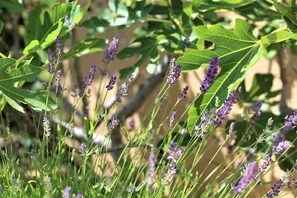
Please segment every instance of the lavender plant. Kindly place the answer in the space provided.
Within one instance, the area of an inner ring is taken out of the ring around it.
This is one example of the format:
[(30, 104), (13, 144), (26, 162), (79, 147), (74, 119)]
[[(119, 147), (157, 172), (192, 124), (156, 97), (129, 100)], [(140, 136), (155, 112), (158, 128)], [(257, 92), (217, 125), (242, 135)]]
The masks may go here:
[[(0, 193), (3, 197), (202, 197), (273, 197), (297, 193), (296, 184), (297, 154), (293, 148), (296, 144), (297, 111), (289, 109), (287, 114), (274, 115), (270, 109), (275, 105), (282, 106), (281, 101), (271, 102), (281, 91), (272, 91), (273, 79), (272, 74), (256, 74), (252, 82), (251, 88), (247, 91), (245, 78), (250, 69), (263, 56), (273, 59), (285, 45), (289, 46), (292, 53), (296, 53), (296, 3), (290, 1), (283, 3), (276, 1), (199, 1), (109, 1), (107, 5), (98, 8), (97, 15), (88, 19), (86, 15), (92, 3), (90, 0), (82, 6), (78, 1), (62, 3), (54, 0), (50, 6), (48, 1), (36, 2), (25, 2), (15, 1), (0, 3), (0, 30), (4, 35), (0, 42), (0, 112), (0, 144), (1, 148)], [(102, 54), (89, 66), (82, 63), (87, 73), (85, 77), (77, 69), (80, 57), (100, 50)], [(183, 85), (189, 73), (206, 67), (206, 72), (200, 83)], [(237, 13), (246, 19), (235, 19), (235, 28), (219, 13), (222, 9)], [(18, 28), (18, 24), (24, 35), (15, 35), (24, 47), (19, 43), (9, 44), (10, 27)], [(123, 28), (134, 28), (136, 23), (139, 27), (130, 35), (135, 38), (131, 43), (127, 42), (120, 33)], [(278, 167), (287, 172), (280, 177), (267, 180), (267, 175)], [(95, 37), (98, 33), (115, 31), (117, 35), (107, 39)], [(118, 65), (135, 56), (137, 61), (121, 70)], [(265, 25), (256, 36), (253, 29), (258, 21), (264, 21)], [(88, 32), (86, 40), (78, 41), (76, 37), (83, 28)], [(76, 73), (75, 79), (70, 73)], [(144, 105), (145, 99), (150, 105)], [(149, 76), (145, 80), (141, 76)]]

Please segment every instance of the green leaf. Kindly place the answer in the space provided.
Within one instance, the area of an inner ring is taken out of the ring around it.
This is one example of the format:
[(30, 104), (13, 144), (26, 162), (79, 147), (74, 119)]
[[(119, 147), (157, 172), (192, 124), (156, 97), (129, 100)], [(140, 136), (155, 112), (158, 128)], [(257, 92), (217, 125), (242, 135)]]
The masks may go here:
[(79, 57), (84, 55), (87, 54), (100, 51), (106, 47), (106, 43), (104, 39), (98, 38), (89, 38), (84, 41), (77, 43), (66, 53), (64, 54), (62, 58), (65, 59), (67, 59), (73, 57)]
[(269, 45), (273, 43), (277, 43), (289, 40), (289, 39), (294, 38), (296, 41), (297, 39), (297, 34), (290, 32), (286, 29), (282, 29), (280, 30), (279, 30), (272, 32), (267, 35), (263, 36), (261, 39), (261, 43), (264, 45)]
[[(25, 54), (32, 53), (39, 49), (38, 45), (38, 41), (41, 49), (44, 49), (53, 43), (56, 39), (58, 35), (62, 36), (69, 32), (73, 28), (75, 23), (79, 23), (82, 18), (86, 12), (90, 4), (90, 0), (81, 10), (79, 5), (74, 2), (68, 3), (62, 3), (56, 4), (50, 8), (45, 8), (40, 5), (36, 6), (34, 10), (32, 11), (30, 15), (28, 24), (26, 26), (26, 30), (25, 39), (27, 43), (30, 43), (25, 49), (23, 53)], [(68, 25), (64, 20), (66, 16), (70, 19), (68, 20), (74, 25)]]
[(274, 5), (277, 10), (282, 14), (283, 18), (286, 22), (288, 26), (292, 31), (297, 32), (297, 20), (295, 15), (293, 14), (294, 12), (288, 7), (287, 6), (276, 1), (274, 1)]
[(38, 40), (32, 40), (29, 45), (27, 45), (23, 51), (23, 55), (24, 53), (25, 55), (33, 52), (39, 49), (40, 48), (40, 44)]
[(4, 25), (4, 24), (1, 20), (0, 22), (0, 34), (2, 32)]
[(151, 37), (142, 37), (137, 39), (133, 42), (133, 43), (131, 47), (124, 48), (124, 49), (117, 54), (117, 58), (122, 59), (127, 59), (132, 57), (133, 56), (137, 55), (140, 57), (136, 63), (128, 68), (124, 68), (126, 69), (120, 71), (121, 76), (119, 77), (124, 80), (127, 76), (123, 74), (127, 74), (127, 70), (131, 70), (130, 71), (134, 70), (139, 67), (149, 58), (155, 58), (156, 56), (155, 49), (156, 51), (158, 43), (156, 39)]
[(0, 8), (5, 8), (9, 10), (11, 12), (20, 12), (24, 10), (24, 7), (22, 3), (21, 5), (18, 1), (14, 0), (1, 0), (0, 3)]
[(273, 81), (273, 75), (271, 74), (255, 74), (252, 85), (249, 92), (248, 91), (249, 96), (248, 96), (250, 99), (265, 93), (267, 93), (271, 90)]
[(255, 1), (256, 0), (215, 0), (217, 1), (211, 0), (195, 0), (192, 2), (193, 6), (193, 10), (197, 11), (197, 12), (213, 10), (220, 9), (231, 9), (242, 6), (247, 5)]
[(15, 83), (16, 84), (21, 81), (34, 81), (37, 76), (39, 75), (42, 70), (40, 67), (36, 67), (31, 65), (29, 65), (30, 61), (22, 62), (22, 64), (19, 64), (19, 67), (15, 67), (16, 60), (11, 58), (0, 59), (0, 91), (3, 95), (4, 99), (14, 108), (19, 111), (23, 112), (23, 108), (17, 103), (20, 102), (28, 104), (37, 110), (46, 110), (50, 111), (57, 108), (55, 101), (50, 97), (49, 97), (47, 92), (43, 91), (35, 92), (25, 90), (15, 87)]
[(206, 94), (199, 95), (189, 109), (188, 128), (191, 134), (194, 127), (199, 121), (203, 113), (215, 105), (216, 96), (218, 97), (222, 105), (231, 90), (237, 88), (244, 78), (248, 69), (257, 62), (262, 55), (263, 47), (259, 41), (254, 36), (248, 23), (241, 19), (237, 19), (234, 31), (228, 30), (219, 25), (214, 25), (207, 27), (203, 26), (199, 26), (196, 30), (199, 38), (214, 44), (214, 50), (205, 50), (187, 49), (183, 57), (182, 57), (177, 60), (177, 64), (181, 65), (183, 71), (191, 71), (199, 68), (204, 64), (208, 64), (211, 58), (218, 55), (220, 62), (220, 72), (216, 78), (215, 82)]

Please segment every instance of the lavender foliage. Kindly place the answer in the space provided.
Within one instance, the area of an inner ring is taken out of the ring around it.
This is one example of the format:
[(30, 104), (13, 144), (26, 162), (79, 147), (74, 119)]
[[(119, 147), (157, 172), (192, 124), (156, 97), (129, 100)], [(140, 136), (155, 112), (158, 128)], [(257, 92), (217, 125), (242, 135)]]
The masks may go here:
[(219, 58), (217, 57), (215, 57), (211, 59), (209, 69), (208, 67), (207, 73), (200, 87), (201, 94), (202, 93), (206, 93), (211, 85), (214, 83), (216, 75), (217, 75), (218, 71), (219, 62)]

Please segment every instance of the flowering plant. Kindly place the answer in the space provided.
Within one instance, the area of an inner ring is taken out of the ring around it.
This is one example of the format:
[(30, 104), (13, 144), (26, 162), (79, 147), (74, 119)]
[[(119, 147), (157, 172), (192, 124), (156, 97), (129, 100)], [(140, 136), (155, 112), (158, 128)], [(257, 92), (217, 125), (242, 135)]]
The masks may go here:
[[(290, 64), (283, 61), (284, 57), (293, 59), (296, 53), (297, 27), (296, 13), (297, 5), (292, 0), (285, 3), (267, 0), (232, 1), (228, 0), (159, 1), (115, 0), (97, 3), (89, 0), (83, 5), (79, 2), (39, 1), (26, 2), (3, 0), (0, 4), (0, 29), (4, 37), (0, 41), (0, 112), (0, 144), (1, 148), (0, 193), (4, 197), (213, 197), (273, 197), (287, 193), (296, 194), (296, 165), (297, 154), (293, 148), (296, 144), (297, 111), (292, 110), (286, 102), (286, 92), (293, 83), (286, 75), (295, 72), (288, 72)], [(263, 58), (274, 60), (277, 56), (284, 90), (273, 90), (273, 74), (255, 74), (249, 90), (246, 85), (251, 81), (247, 77), (253, 67)], [(266, 176), (276, 169), (286, 171), (272, 179)], [(191, 75), (206, 68), (199, 83)], [(231, 23), (224, 13), (239, 16)], [(125, 33), (131, 31), (132, 42), (125, 40)], [(272, 113), (273, 106), (278, 106), (281, 114)], [(90, 65), (86, 65), (90, 58), (96, 51), (95, 58)], [(259, 21), (265, 24), (259, 29)], [(110, 34), (104, 39), (102, 33)], [(275, 98), (281, 94), (281, 100)], [(12, 39), (7, 35), (14, 35)]]

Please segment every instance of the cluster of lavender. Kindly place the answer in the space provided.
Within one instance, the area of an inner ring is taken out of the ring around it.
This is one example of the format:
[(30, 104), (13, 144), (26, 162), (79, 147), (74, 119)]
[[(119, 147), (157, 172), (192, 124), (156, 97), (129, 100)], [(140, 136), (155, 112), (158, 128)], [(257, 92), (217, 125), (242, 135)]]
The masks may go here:
[(176, 164), (178, 160), (182, 154), (182, 149), (178, 148), (177, 149), (177, 144), (175, 142), (171, 142), (169, 146), (168, 155), (167, 159), (169, 162), (168, 169), (162, 181), (162, 184), (165, 185), (166, 185), (172, 182), (174, 177), (177, 173), (178, 171), (176, 167)]
[[(64, 190), (62, 196), (62, 198), (71, 198), (74, 197), (70, 194), (71, 188), (71, 187), (67, 186)], [(83, 195), (82, 194), (78, 194), (77, 193), (76, 198), (83, 198)]]

